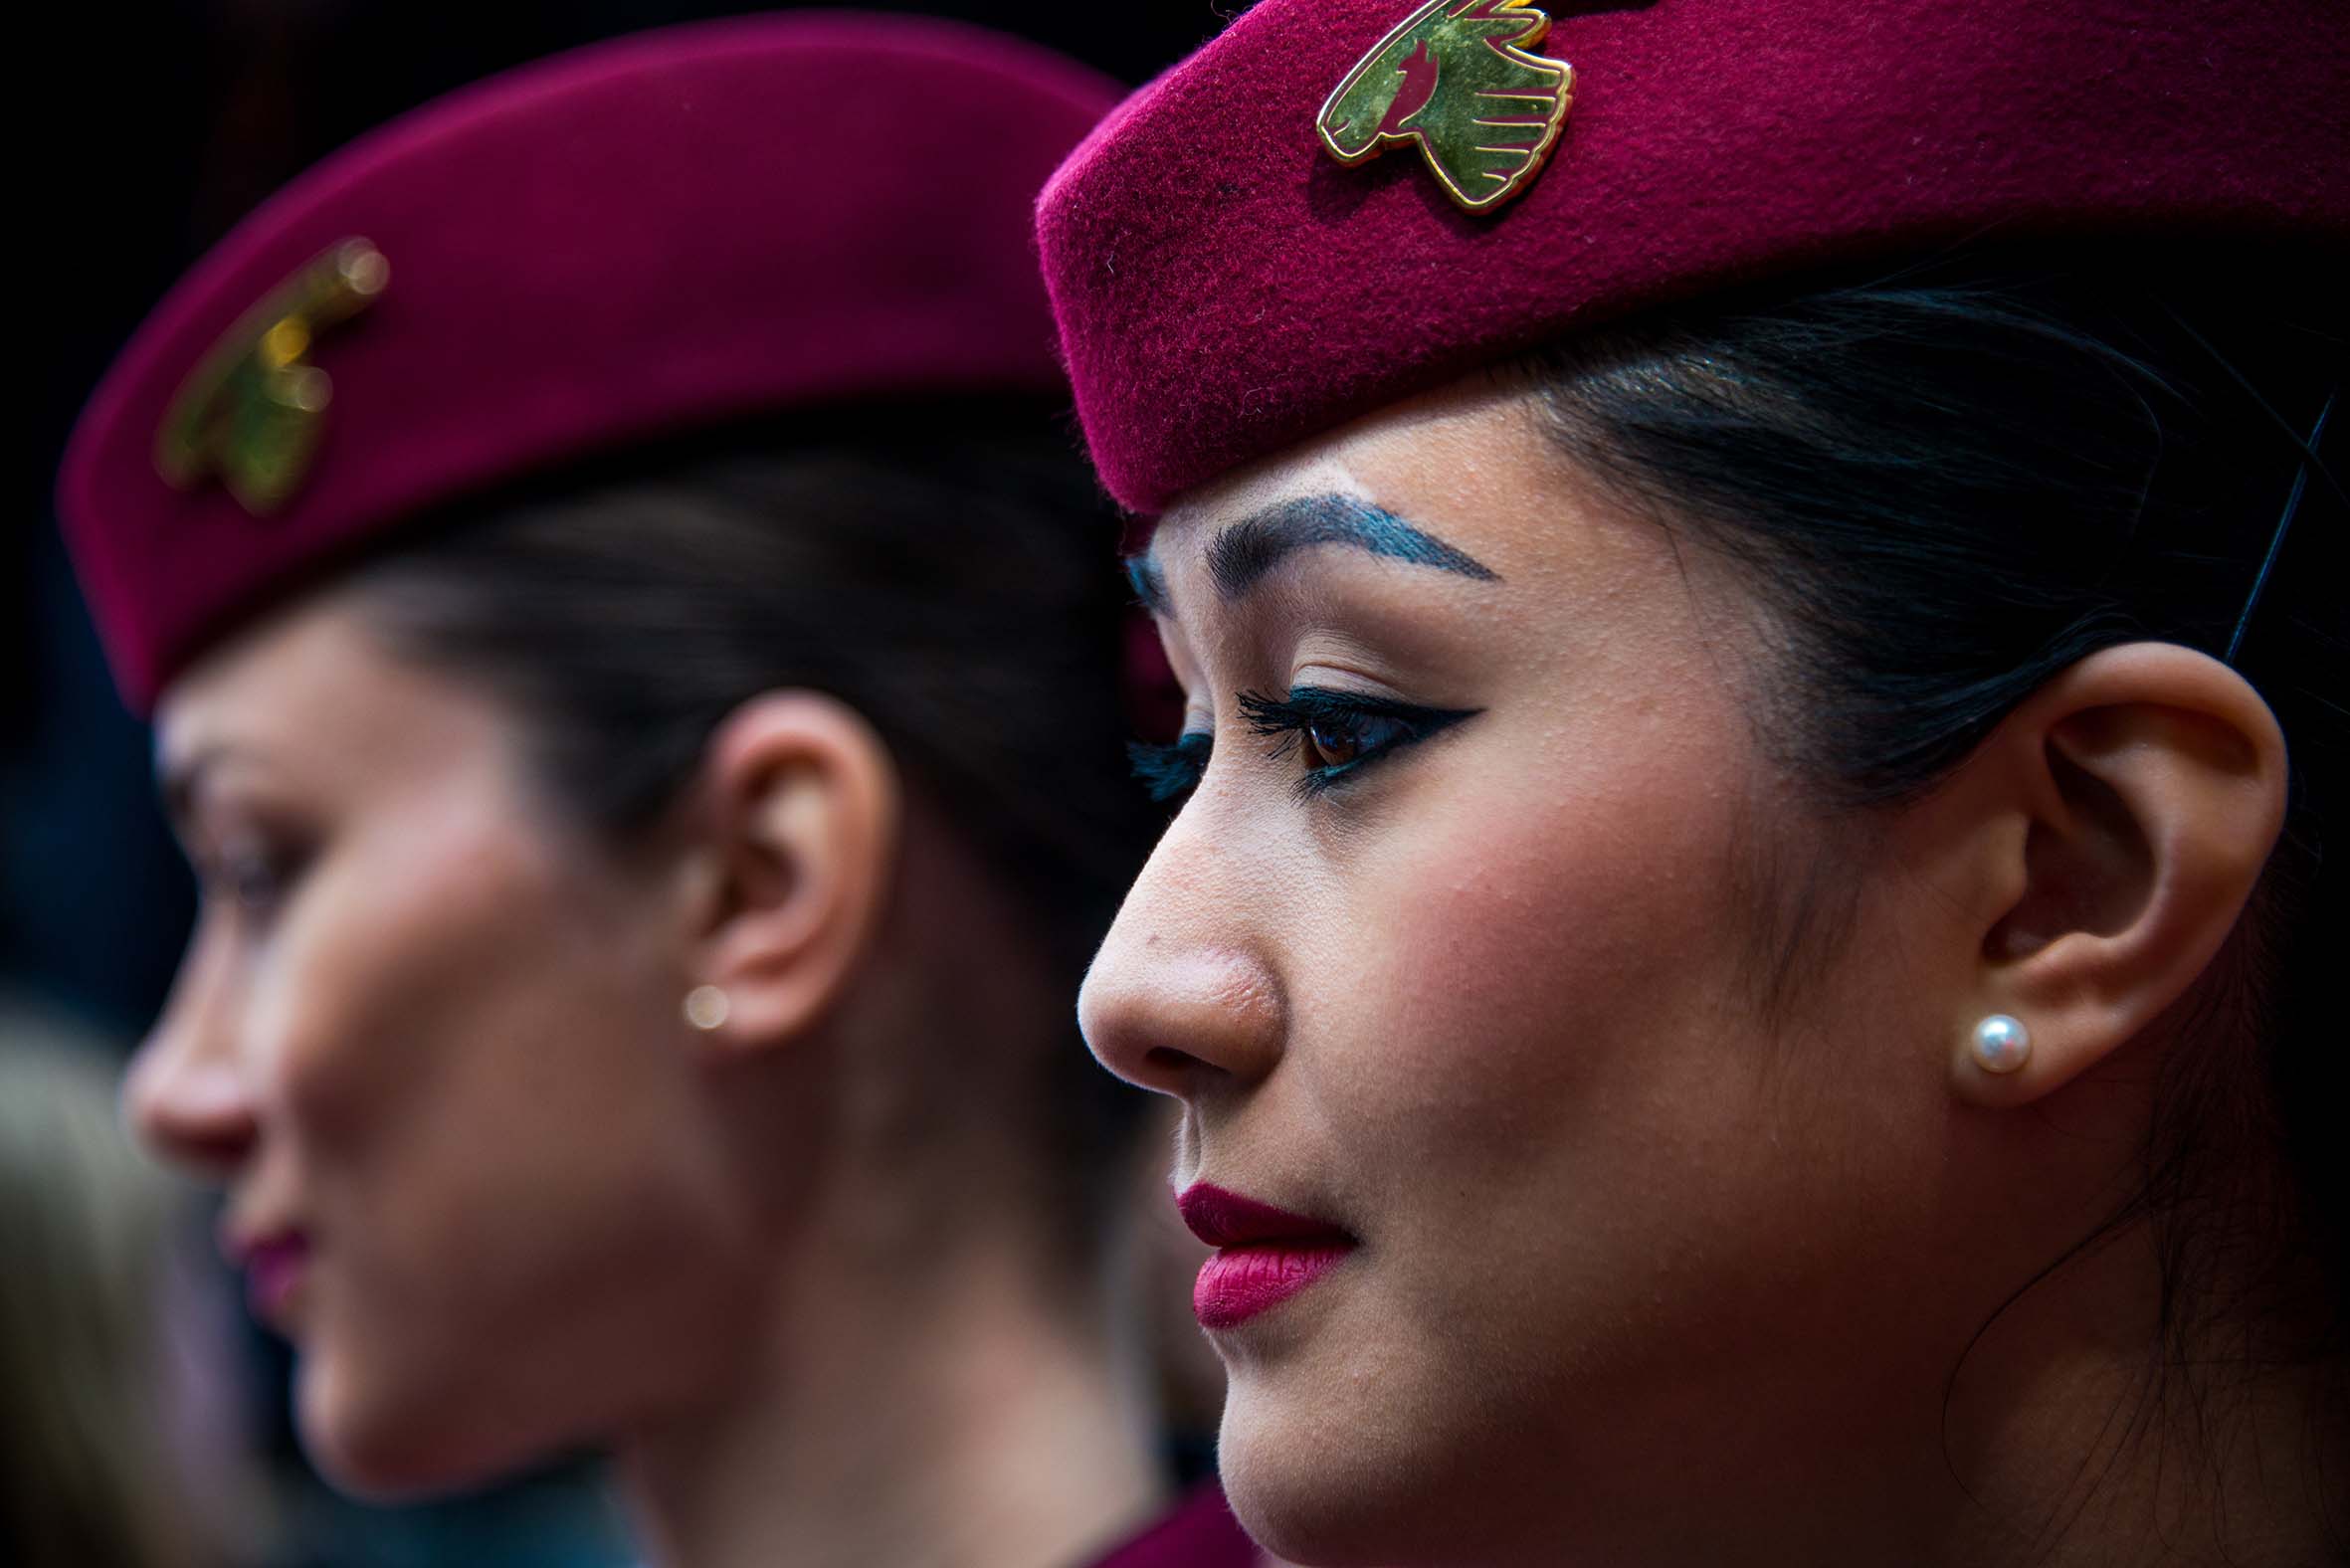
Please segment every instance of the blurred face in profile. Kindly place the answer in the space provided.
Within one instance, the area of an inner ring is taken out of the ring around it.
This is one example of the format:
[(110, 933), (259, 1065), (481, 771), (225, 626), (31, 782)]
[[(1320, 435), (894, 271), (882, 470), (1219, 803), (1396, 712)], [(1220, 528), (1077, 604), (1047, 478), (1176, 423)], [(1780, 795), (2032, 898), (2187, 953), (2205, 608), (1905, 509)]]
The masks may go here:
[[(1525, 401), (1476, 387), (1389, 410), (1189, 496), (1163, 520), (1141, 573), (1208, 760), (1094, 962), (1079, 1008), (1090, 1046), (1111, 1070), (1185, 1102), (1174, 1182), (1203, 1236), (1231, 1250), (1201, 1277), (1198, 1310), (1232, 1375), (1220, 1456), (1235, 1505), (1273, 1550), (1318, 1562), (1554, 1560), (1563, 1525), (1601, 1561), (1663, 1560), (1719, 1526), (1692, 1491), (1754, 1502), (1871, 1463), (1889, 1411), (1933, 1413), (1955, 1356), (2010, 1282), (2003, 1261), (1965, 1241), (2000, 1227), (1987, 1199), (1963, 1191), (1937, 991), (1861, 885), (1853, 942), (1787, 1007), (1760, 1002), (1778, 939), (1758, 887), (1810, 879), (1826, 834), (1759, 746), (1754, 620), (1734, 583), (1556, 458)], [(1901, 1279), (1900, 1309), (1853, 1281)], [(1867, 1041), (1925, 1042), (1918, 1051), (1847, 1049)]]
[(532, 783), (511, 723), (491, 700), (382, 653), (353, 609), (330, 593), (250, 632), (174, 682), (159, 710), (159, 762), (179, 831), (202, 882), (200, 919), (168, 1007), (134, 1064), (126, 1098), (137, 1128), (160, 1149), (225, 1181), (224, 1244), (248, 1269), (254, 1307), (299, 1348), (297, 1415), (304, 1441), (327, 1473), (360, 1491), (399, 1492), (465, 1481), (600, 1435), (707, 1381), (750, 1292), (726, 1263), (751, 1257), (748, 1184), (708, 1118), (708, 1084), (679, 1003), (694, 982), (668, 862), (627, 862), (576, 830)]

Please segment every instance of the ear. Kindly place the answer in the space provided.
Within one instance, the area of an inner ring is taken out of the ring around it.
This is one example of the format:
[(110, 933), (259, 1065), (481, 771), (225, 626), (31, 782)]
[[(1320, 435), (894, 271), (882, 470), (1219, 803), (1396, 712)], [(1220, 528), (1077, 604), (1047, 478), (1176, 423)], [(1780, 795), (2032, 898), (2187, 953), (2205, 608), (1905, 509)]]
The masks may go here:
[[(2287, 763), (2283, 736), (2266, 704), (2239, 675), (2206, 655), (2173, 645), (2141, 642), (2099, 652), (2068, 669), (2010, 715), (1962, 770), (1958, 790), (1979, 804), (1974, 904), (1981, 938), (1971, 1016), (1949, 1020), (1953, 1080), (1963, 1097), (1989, 1106), (2035, 1101), (2107, 1060), (2183, 996), (2219, 951), (2257, 883), (2284, 821)], [(2013, 1073), (1988, 1073), (1970, 1050), (1973, 1026), (1991, 1013), (2019, 1018), (2030, 1032), (2030, 1057)]]
[(766, 1049), (801, 1035), (837, 1001), (866, 952), (891, 882), (900, 825), (899, 779), (887, 748), (864, 717), (834, 698), (813, 692), (785, 691), (758, 696), (733, 712), (714, 733), (704, 755), (695, 920), (688, 986), (715, 986), (726, 998), (722, 1019), (710, 1033), (725, 1051), (737, 1053)]

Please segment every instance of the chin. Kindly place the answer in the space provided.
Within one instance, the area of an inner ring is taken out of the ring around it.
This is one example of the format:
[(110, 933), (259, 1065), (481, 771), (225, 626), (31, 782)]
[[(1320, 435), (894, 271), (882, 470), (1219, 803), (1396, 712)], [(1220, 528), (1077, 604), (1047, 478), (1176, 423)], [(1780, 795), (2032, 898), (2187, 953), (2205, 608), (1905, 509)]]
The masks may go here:
[(1321, 1410), (1266, 1386), (1262, 1370), (1234, 1376), (1222, 1422), (1218, 1448), (1220, 1477), (1236, 1515), (1254, 1538), (1279, 1559), (1310, 1568), (1371, 1568), (1444, 1556), (1419, 1538), (1425, 1531), (1415, 1515), (1427, 1472), (1394, 1449), (1379, 1412)]
[(527, 1467), (536, 1456), (499, 1449), (465, 1431), (456, 1401), (417, 1398), (423, 1380), (406, 1380), (403, 1390), (378, 1388), (326, 1357), (306, 1356), (296, 1365), (295, 1422), (303, 1451), (319, 1473), (340, 1493), (370, 1503), (413, 1503), (471, 1489)]
[(1233, 1361), (1219, 1441), (1219, 1472), (1236, 1515), (1256, 1539), (1279, 1559), (1311, 1568), (1387, 1568), (1420, 1563), (1552, 1564), (1558, 1559), (1553, 1511), (1563, 1503), (1553, 1442), (1508, 1437), (1512, 1423), (1496, 1414), (1496, 1401), (1464, 1399), (1462, 1372), (1392, 1346), (1315, 1365), (1311, 1356), (1290, 1363)]

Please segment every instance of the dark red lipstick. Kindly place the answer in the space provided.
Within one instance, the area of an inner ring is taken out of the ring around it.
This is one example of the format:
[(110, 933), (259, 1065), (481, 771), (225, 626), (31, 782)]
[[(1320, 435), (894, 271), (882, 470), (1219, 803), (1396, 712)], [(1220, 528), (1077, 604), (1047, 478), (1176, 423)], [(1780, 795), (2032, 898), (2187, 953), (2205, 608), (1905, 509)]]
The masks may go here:
[(1294, 1214), (1206, 1183), (1196, 1183), (1178, 1196), (1178, 1208), (1189, 1229), (1218, 1252), (1202, 1266), (1194, 1290), (1195, 1314), (1204, 1328), (1229, 1329), (1273, 1308), (1310, 1286), (1344, 1259), (1356, 1244), (1352, 1236), (1330, 1223)]

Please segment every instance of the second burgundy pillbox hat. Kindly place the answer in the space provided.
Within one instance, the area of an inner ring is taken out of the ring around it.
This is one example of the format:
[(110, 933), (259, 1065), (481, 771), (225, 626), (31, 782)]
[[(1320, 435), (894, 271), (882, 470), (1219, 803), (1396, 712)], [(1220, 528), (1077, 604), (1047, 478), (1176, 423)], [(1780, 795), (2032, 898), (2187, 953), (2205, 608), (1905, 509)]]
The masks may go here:
[(83, 413), (60, 476), (60, 516), (121, 688), (139, 709), (209, 642), (287, 587), (430, 508), (612, 446), (770, 411), (867, 398), (1060, 390), (1062, 383), (1029, 233), (1034, 192), (1116, 97), (1112, 84), (1053, 54), (982, 30), (929, 20), (813, 12), (676, 28), (581, 50), (451, 95), (349, 146), (269, 200), (198, 265), (139, 328)]
[(2350, 237), (2350, 21), (2336, 0), (1262, 0), (1210, 45), (1120, 107), (1056, 174), (1039, 207), (1044, 262), (1087, 439), (1109, 490), (1144, 513), (1236, 466), (1473, 367), (1629, 311), (1818, 265), (1901, 257), (1985, 235), (2233, 235), (2252, 247), (2283, 235)]

